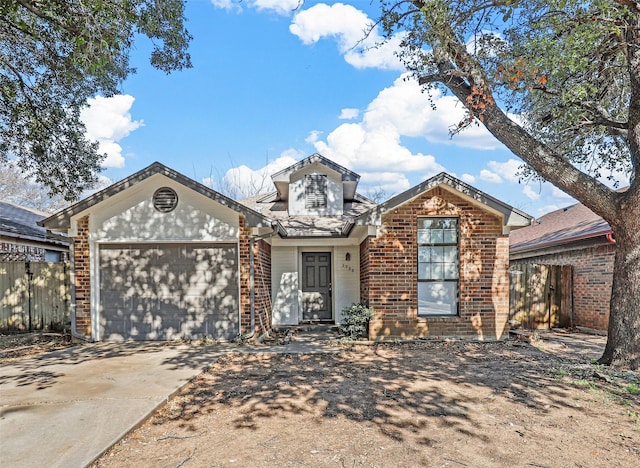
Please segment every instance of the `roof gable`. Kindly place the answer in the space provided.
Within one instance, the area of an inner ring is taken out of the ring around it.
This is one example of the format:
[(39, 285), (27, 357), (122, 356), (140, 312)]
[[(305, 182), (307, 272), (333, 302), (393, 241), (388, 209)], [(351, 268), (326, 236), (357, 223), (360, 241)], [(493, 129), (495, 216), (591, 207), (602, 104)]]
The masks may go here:
[(428, 191), (439, 186), (451, 191), (486, 210), (494, 213), (502, 218), (503, 226), (511, 228), (518, 228), (530, 225), (532, 217), (521, 211), (483, 192), (444, 172), (428, 179), (404, 192), (393, 197), (379, 205), (375, 208), (359, 216), (356, 224), (375, 224), (382, 214), (410, 201)]
[(289, 181), (291, 176), (308, 166), (317, 163), (327, 167), (341, 176), (342, 181), (359, 181), (360, 175), (332, 161), (317, 153), (314, 154), (284, 169), (273, 174), (271, 177), (274, 182), (279, 181)]
[(153, 164), (110, 186), (39, 222), (39, 225), (52, 230), (68, 230), (71, 225), (71, 218), (107, 200), (111, 197), (128, 189), (156, 174), (161, 174), (188, 188), (245, 216), (249, 225), (254, 226), (272, 226), (271, 220), (251, 209), (197, 182), (158, 162), (154, 162)]
[(274, 173), (271, 177), (277, 190), (277, 197), (284, 200), (288, 199), (289, 193), (289, 184), (294, 181), (299, 172), (307, 172), (310, 167), (315, 165), (325, 168), (330, 175), (342, 183), (343, 198), (346, 200), (353, 200), (355, 195), (360, 176), (356, 173), (332, 161), (317, 153), (308, 157), (278, 172)]

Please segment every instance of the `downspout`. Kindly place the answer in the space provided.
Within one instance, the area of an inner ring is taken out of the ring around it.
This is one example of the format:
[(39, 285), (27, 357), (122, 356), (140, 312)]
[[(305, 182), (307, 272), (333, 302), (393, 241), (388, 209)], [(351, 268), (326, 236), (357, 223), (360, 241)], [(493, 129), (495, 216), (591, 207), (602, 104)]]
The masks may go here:
[(616, 243), (615, 236), (612, 230), (611, 230), (606, 234), (606, 238), (608, 242), (614, 244)]
[(245, 339), (249, 339), (253, 337), (255, 333), (255, 324), (256, 320), (255, 307), (255, 259), (254, 248), (256, 240), (261, 240), (272, 237), (278, 233), (278, 229), (273, 225), (273, 231), (262, 235), (255, 236), (250, 238), (250, 278), (249, 282), (250, 296), (250, 332), (242, 337)]

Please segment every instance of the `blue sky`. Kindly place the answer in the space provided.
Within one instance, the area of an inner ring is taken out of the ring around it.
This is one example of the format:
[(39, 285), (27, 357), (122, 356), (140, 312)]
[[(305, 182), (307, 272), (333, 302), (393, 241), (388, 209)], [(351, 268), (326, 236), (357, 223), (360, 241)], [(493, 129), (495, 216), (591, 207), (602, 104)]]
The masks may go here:
[[(572, 203), (570, 198), (548, 184), (519, 183), (516, 173), (520, 161), (481, 127), (473, 127), (450, 139), (448, 128), (460, 121), (464, 109), (452, 96), (435, 96), (437, 111), (432, 111), (425, 96), (414, 81), (408, 80), (393, 52), (396, 38), (380, 49), (357, 46), (366, 24), (378, 16), (378, 0), (306, 1), (298, 7), (298, 0), (192, 0), (187, 2), (187, 26), (194, 38), (190, 49), (194, 68), (167, 75), (148, 66), (150, 45), (142, 39), (136, 43), (131, 64), (138, 69), (121, 87), (121, 94), (109, 99), (96, 97), (83, 114), (89, 136), (100, 141), (102, 150), (108, 153), (104, 175), (117, 181), (157, 160), (184, 174), (238, 198), (255, 190), (272, 190), (269, 175), (316, 151), (362, 175), (359, 191), (365, 195), (382, 188), (388, 196), (404, 190), (443, 170), (498, 198), (535, 216)], [(376, 31), (368, 40), (375, 41)]]

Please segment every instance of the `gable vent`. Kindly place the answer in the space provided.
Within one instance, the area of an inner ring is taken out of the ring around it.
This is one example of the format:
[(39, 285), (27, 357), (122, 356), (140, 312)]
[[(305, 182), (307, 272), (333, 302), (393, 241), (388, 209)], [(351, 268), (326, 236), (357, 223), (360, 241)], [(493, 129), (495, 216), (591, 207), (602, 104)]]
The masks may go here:
[(163, 187), (155, 191), (153, 198), (153, 205), (156, 210), (162, 213), (168, 213), (172, 211), (176, 208), (178, 201), (178, 197), (176, 192), (172, 189), (168, 187)]

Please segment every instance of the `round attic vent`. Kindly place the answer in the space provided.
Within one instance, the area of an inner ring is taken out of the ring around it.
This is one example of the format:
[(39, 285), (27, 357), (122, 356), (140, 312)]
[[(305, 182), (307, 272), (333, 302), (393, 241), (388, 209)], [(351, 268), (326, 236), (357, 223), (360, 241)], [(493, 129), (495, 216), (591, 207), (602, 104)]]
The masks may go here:
[(153, 205), (156, 210), (162, 213), (168, 213), (172, 211), (176, 208), (178, 201), (178, 197), (176, 192), (172, 189), (168, 187), (163, 187), (155, 191), (153, 198)]

